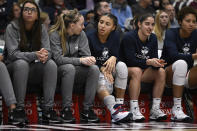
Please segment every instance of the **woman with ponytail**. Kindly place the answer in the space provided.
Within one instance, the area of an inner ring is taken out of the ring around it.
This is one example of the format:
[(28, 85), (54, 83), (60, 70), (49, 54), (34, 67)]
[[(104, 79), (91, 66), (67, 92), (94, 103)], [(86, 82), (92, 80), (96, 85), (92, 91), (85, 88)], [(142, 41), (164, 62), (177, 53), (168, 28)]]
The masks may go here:
[(83, 105), (83, 110), (81, 111), (81, 115), (80, 120), (88, 122), (98, 122), (99, 120), (92, 109), (98, 83), (99, 73), (99, 68), (95, 65), (96, 61), (94, 57), (91, 55), (86, 35), (83, 30), (84, 28), (84, 19), (82, 15), (76, 10), (71, 10), (67, 12), (60, 15), (55, 25), (51, 27), (49, 32), (50, 36), (51, 47), (53, 55), (53, 58), (58, 66), (58, 75), (60, 79), (61, 83), (62, 101), (62, 109), (61, 116), (65, 122), (71, 123), (76, 122), (72, 115), (71, 107), (72, 101), (72, 94), (73, 90), (74, 80), (85, 84), (85, 93)]

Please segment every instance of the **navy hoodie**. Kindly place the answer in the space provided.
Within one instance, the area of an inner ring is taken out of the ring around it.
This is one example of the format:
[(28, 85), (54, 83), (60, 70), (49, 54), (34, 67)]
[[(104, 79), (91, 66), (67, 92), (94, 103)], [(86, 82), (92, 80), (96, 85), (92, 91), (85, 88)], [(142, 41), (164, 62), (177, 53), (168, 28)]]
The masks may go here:
[(140, 67), (141, 69), (145, 69), (149, 67), (146, 63), (146, 60), (149, 59), (154, 58), (158, 58), (158, 47), (156, 35), (152, 33), (151, 34), (147, 40), (147, 41), (143, 43), (139, 38), (137, 29), (133, 31), (126, 33), (121, 43), (120, 52), (120, 54), (121, 60), (125, 62), (128, 67)]
[(193, 63), (192, 54), (196, 53), (197, 43), (197, 30), (195, 30), (191, 33), (190, 37), (186, 38), (181, 38), (179, 32), (179, 28), (175, 28), (171, 29), (168, 29), (166, 32), (165, 38), (163, 51), (162, 56), (163, 60), (164, 58), (168, 64), (169, 65), (173, 64), (176, 61), (181, 59), (186, 61), (189, 69), (193, 66)]
[(104, 43), (101, 43), (97, 35), (97, 31), (96, 30), (88, 32), (87, 31), (87, 36), (89, 41), (89, 45), (91, 52), (92, 56), (94, 56), (95, 57), (97, 62), (96, 63), (100, 68), (111, 56), (115, 56), (118, 60), (119, 55), (120, 39), (120, 33), (115, 31), (111, 32), (107, 39), (108, 40)]

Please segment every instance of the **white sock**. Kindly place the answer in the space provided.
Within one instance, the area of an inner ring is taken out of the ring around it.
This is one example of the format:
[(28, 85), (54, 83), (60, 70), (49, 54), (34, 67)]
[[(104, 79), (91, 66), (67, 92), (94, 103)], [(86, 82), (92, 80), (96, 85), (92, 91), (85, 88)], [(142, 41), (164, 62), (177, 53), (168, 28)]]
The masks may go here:
[(116, 104), (114, 96), (110, 95), (109, 96), (105, 96), (103, 101), (105, 105), (106, 105), (110, 112), (114, 111), (113, 110), (114, 105)]
[(123, 104), (124, 102), (124, 98), (116, 98), (116, 104)]
[(134, 108), (140, 106), (138, 104), (138, 100), (130, 100), (130, 110), (131, 112)]
[(161, 98), (153, 98), (152, 110), (153, 109), (159, 109), (160, 108)]
[(182, 98), (181, 97), (179, 98), (174, 98), (176, 97), (173, 98), (174, 104), (173, 108), (174, 107), (182, 107), (181, 104)]

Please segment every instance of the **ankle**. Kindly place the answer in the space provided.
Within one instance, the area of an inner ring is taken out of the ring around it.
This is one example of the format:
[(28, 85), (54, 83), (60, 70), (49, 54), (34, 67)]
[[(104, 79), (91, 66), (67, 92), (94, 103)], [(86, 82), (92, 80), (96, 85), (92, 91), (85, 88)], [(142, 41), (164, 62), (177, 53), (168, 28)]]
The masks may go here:
[(10, 110), (12, 110), (16, 108), (16, 105), (15, 104), (11, 104), (9, 107)]
[(130, 100), (130, 108), (131, 110), (137, 108), (135, 107), (139, 107), (138, 100)]
[(173, 108), (174, 109), (178, 109), (179, 107), (179, 109), (183, 107), (180, 105), (173, 105), (172, 109)]
[(116, 104), (123, 104), (124, 102), (124, 98), (116, 98)]

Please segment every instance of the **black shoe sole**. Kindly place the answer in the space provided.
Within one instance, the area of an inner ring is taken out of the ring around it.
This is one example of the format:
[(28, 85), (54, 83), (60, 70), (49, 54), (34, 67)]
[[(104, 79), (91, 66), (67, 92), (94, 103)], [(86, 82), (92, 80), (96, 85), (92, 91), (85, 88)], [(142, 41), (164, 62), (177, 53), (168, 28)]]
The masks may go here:
[(68, 123), (72, 124), (76, 123), (76, 120), (66, 120), (62, 118), (63, 119), (62, 122), (64, 123)]
[(131, 120), (134, 122), (144, 122), (145, 120), (145, 118), (141, 118), (143, 119)]
[(89, 119), (80, 118), (80, 122), (87, 123), (99, 123), (100, 121), (100, 119), (95, 120)]
[(42, 122), (41, 120), (42, 124), (62, 124), (63, 122), (62, 121), (58, 121), (48, 120), (42, 120)]
[(165, 115), (165, 116), (157, 118), (158, 119), (150, 119), (150, 121), (159, 121), (157, 122), (162, 121), (167, 119), (167, 115)]
[(189, 117), (186, 118), (181, 120), (175, 119), (173, 120), (171, 119), (172, 122), (177, 122), (190, 123), (192, 122), (192, 119)]
[(8, 124), (18, 126), (22, 125), (26, 125), (29, 124), (29, 121), (27, 120), (20, 122), (14, 122), (10, 120), (8, 120)]
[(9, 125), (13, 125), (21, 128), (25, 127), (28, 123), (29, 122), (8, 122)]

